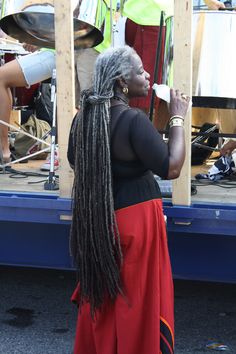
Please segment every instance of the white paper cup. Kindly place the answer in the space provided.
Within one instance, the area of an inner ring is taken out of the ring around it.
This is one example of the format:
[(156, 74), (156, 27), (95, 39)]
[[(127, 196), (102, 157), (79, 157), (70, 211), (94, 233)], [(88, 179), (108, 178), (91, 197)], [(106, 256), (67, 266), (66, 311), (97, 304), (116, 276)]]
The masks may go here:
[(154, 90), (156, 94), (156, 96), (169, 103), (170, 101), (170, 88), (166, 85), (162, 84), (158, 85), (159, 84), (154, 83), (152, 87)]

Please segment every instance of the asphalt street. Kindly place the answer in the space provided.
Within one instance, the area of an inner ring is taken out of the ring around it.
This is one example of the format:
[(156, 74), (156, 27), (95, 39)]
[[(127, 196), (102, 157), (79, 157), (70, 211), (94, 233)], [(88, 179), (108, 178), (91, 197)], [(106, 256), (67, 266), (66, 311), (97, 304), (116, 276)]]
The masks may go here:
[[(0, 354), (71, 354), (73, 345), (77, 312), (75, 306), (70, 303), (70, 296), (75, 285), (75, 272), (22, 268), (0, 267), (0, 331), (1, 335), (0, 346)], [(223, 344), (229, 353), (236, 354), (236, 285), (196, 282), (175, 280), (175, 310), (176, 332), (176, 354), (190, 354), (217, 353), (216, 349), (211, 349), (206, 346), (215, 343)]]
[(75, 283), (74, 273), (50, 270), (34, 269), (10, 268), (0, 267), (0, 282), (1, 286), (0, 291), (0, 331), (1, 335), (0, 346), (0, 354), (72, 354), (72, 349), (76, 318), (76, 307), (70, 303), (70, 296)]
[(219, 353), (220, 351), (207, 348), (207, 346), (216, 343), (224, 345), (221, 349), (225, 348), (224, 352), (236, 354), (236, 284), (225, 284), (201, 282), (181, 281), (175, 281), (175, 317), (176, 339), (176, 354), (188, 354)]

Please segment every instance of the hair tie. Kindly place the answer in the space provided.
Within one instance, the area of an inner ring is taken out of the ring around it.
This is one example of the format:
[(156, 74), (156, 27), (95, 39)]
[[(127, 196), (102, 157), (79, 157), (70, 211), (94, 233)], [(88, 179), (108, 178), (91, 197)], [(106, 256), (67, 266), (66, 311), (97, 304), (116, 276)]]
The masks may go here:
[(110, 97), (104, 96), (95, 95), (91, 95), (87, 97), (86, 101), (91, 104), (93, 105), (102, 104), (108, 102), (110, 99)]

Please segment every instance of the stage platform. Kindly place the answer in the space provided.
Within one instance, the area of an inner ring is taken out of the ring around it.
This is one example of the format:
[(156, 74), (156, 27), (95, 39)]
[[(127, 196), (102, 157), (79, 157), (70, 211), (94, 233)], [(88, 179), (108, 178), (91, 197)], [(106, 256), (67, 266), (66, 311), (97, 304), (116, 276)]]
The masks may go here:
[[(49, 175), (49, 171), (41, 171), (40, 167), (44, 164), (45, 160), (30, 160), (26, 163), (11, 164), (11, 166), (6, 168), (5, 171), (1, 169), (0, 172), (0, 192), (10, 192), (15, 193), (19, 192), (28, 193), (39, 194), (45, 193), (45, 195), (50, 194), (57, 196), (59, 196), (59, 184), (58, 186), (58, 190), (46, 190), (44, 187), (45, 182), (48, 180)], [(56, 170), (55, 175), (57, 181), (59, 180), (58, 175)]]
[[(30, 160), (26, 163), (22, 163), (12, 164), (11, 167), (0, 171), (0, 191), (10, 193), (25, 193), (40, 194), (59, 196), (59, 183), (58, 184), (58, 190), (49, 190), (45, 189), (45, 182), (48, 181), (49, 173), (48, 171), (41, 171), (40, 168), (45, 161), (43, 160)], [(208, 180), (201, 180), (199, 181), (195, 179), (195, 175), (199, 173), (207, 173), (208, 169), (211, 167), (215, 160), (216, 159), (208, 160), (203, 165), (197, 166), (192, 166), (192, 185), (196, 187), (197, 193), (191, 196), (191, 200), (193, 203), (198, 202), (236, 204), (236, 176), (232, 175), (231, 179), (223, 179), (216, 183)], [(163, 193), (163, 198), (171, 199), (172, 183), (173, 182), (165, 180), (166, 181), (159, 181), (160, 186)], [(56, 182), (59, 182), (58, 171), (55, 171)]]

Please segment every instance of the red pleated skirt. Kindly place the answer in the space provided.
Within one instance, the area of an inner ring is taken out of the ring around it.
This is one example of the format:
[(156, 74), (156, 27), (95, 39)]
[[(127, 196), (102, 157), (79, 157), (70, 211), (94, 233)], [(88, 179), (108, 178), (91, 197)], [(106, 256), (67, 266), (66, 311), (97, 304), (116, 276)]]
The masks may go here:
[[(130, 46), (134, 48), (142, 60), (144, 68), (150, 75), (150, 83), (152, 88), (154, 81), (154, 73), (156, 57), (156, 52), (159, 33), (159, 26), (147, 26), (139, 25), (135, 23), (129, 19), (127, 19), (125, 33), (126, 43)], [(150, 109), (151, 93), (152, 92), (151, 88), (147, 97), (139, 98), (134, 98), (129, 101), (130, 106), (142, 109)], [(160, 60), (158, 70), (157, 81), (156, 83), (160, 84), (162, 79), (162, 69), (164, 57), (165, 33), (165, 27), (163, 27), (161, 47)], [(158, 107), (159, 100), (155, 98), (156, 102), (155, 102)]]
[[(124, 259), (121, 272), (122, 280), (126, 297), (118, 296), (115, 303), (105, 302), (101, 310), (97, 312), (95, 321), (91, 320), (89, 304), (83, 305), (78, 315), (74, 349), (74, 354), (173, 354), (174, 342), (174, 331), (173, 286), (172, 275), (167, 243), (166, 227), (163, 214), (161, 200), (155, 199), (117, 210), (116, 214)], [(72, 296), (72, 301), (79, 305), (79, 284)]]

